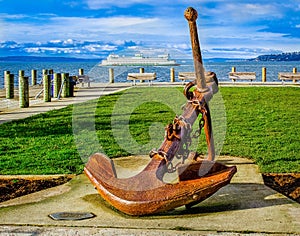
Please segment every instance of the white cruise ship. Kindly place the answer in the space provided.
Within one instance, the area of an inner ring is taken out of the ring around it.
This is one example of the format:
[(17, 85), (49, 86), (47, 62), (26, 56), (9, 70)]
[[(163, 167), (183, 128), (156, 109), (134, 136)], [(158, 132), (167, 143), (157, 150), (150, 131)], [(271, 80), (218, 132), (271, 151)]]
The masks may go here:
[(102, 61), (99, 65), (102, 66), (174, 66), (179, 65), (175, 60), (171, 60), (169, 56), (169, 54), (164, 55), (160, 55), (156, 57), (144, 57), (143, 54), (136, 54), (132, 57), (115, 55), (116, 54), (112, 54), (107, 57), (107, 59)]

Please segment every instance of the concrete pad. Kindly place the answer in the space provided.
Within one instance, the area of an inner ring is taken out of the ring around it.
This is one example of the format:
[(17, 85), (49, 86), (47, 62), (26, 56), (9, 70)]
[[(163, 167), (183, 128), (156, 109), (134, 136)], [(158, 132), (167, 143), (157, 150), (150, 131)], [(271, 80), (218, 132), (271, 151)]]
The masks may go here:
[[(0, 204), (0, 232), (10, 232), (10, 230), (20, 230), (20, 226), (27, 226), (22, 230), (27, 229), (30, 234), (30, 229), (39, 230), (47, 235), (57, 232), (70, 232), (66, 235), (88, 235), (92, 234), (105, 235), (117, 234), (126, 235), (134, 235), (143, 233), (143, 235), (232, 235), (242, 235), (248, 233), (255, 233), (255, 235), (295, 235), (300, 234), (300, 205), (265, 186), (256, 166), (249, 159), (226, 157), (219, 157), (218, 161), (231, 165), (237, 165), (238, 171), (232, 180), (231, 184), (223, 188), (211, 197), (189, 210), (181, 207), (171, 211), (156, 215), (143, 217), (134, 217), (128, 216), (114, 209), (104, 201), (84, 174), (78, 176), (65, 185), (42, 191), (46, 198), (37, 197), (33, 194), (9, 201)], [(128, 157), (114, 160), (117, 166), (117, 173), (123, 173), (123, 177), (129, 173), (134, 174), (149, 162), (148, 157)], [(48, 215), (57, 212), (91, 212), (97, 216), (86, 220), (74, 221), (54, 221)], [(57, 193), (51, 195), (51, 191)], [(26, 201), (22, 202), (25, 197)]]
[[(78, 176), (66, 184), (8, 201), (0, 203), (0, 235), (110, 235), (230, 235), (253, 235), (257, 236), (264, 235), (300, 235), (300, 213), (299, 204), (289, 199), (265, 186), (256, 166), (249, 160), (241, 158), (222, 157), (217, 160), (230, 165), (237, 165), (238, 171), (232, 180), (231, 184), (223, 188), (208, 199), (188, 210), (183, 207), (158, 215), (143, 217), (130, 217), (114, 209), (104, 201), (84, 174)], [(92, 88), (81, 88), (76, 91), (74, 98), (54, 100), (50, 103), (32, 103), (32, 107), (20, 109), (14, 108), (1, 112), (0, 124), (12, 120), (20, 119), (51, 110), (59, 109), (71, 104), (79, 103), (98, 98), (103, 95), (125, 89), (132, 85), (123, 83), (121, 84), (92, 84)], [(130, 157), (115, 160), (119, 177), (124, 177), (138, 173), (149, 161), (148, 157)], [(57, 212), (92, 212), (97, 216), (88, 220), (74, 221), (54, 221), (48, 215)], [(169, 83), (157, 83), (152, 86), (170, 86)], [(175, 86), (181, 84), (171, 84)]]

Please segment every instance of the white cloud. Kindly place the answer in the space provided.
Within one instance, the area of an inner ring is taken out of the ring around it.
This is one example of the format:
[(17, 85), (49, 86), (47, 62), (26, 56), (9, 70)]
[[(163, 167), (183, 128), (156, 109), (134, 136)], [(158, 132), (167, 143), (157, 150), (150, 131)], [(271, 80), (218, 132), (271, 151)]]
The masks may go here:
[[(51, 19), (51, 23), (48, 27), (55, 28), (63, 33), (63, 29), (67, 28), (70, 36), (71, 33), (78, 34), (82, 34), (82, 37), (89, 38), (89, 33), (101, 35), (102, 34), (110, 34), (133, 33), (145, 33), (150, 29), (154, 30), (155, 26), (159, 24), (159, 19), (155, 18), (129, 17), (119, 16), (121, 17), (97, 18), (91, 18), (69, 17), (56, 17)], [(73, 23), (76, 22), (76, 24)]]
[(73, 39), (67, 39), (66, 41), (65, 39), (63, 43), (66, 44), (73, 44), (74, 43)]
[[(125, 1), (117, 0), (86, 0), (86, 3), (90, 9), (108, 9), (113, 6), (122, 8), (130, 6), (136, 4), (146, 4), (154, 6), (158, 5), (162, 5), (162, 2), (157, 0), (123, 0)], [(176, 1), (169, 0), (165, 0), (163, 5), (168, 5), (168, 3), (173, 4), (177, 3), (176, 2)]]
[(106, 45), (108, 44), (103, 45), (97, 44), (89, 44), (91, 45), (87, 45), (82, 47), (83, 49), (91, 52), (104, 51), (113, 51), (117, 49), (117, 46), (111, 45)]
[(55, 44), (63, 42), (60, 40), (50, 40), (49, 42)]
[(121, 17), (98, 18), (76, 17), (51, 17), (46, 24), (39, 24), (20, 22), (17, 23), (8, 21), (2, 23), (2, 34), (0, 34), (0, 40), (4, 41), (17, 39), (21, 41), (32, 41), (33, 38), (37, 39), (41, 41), (60, 40), (64, 41), (64, 45), (73, 44), (70, 38), (81, 40), (93, 40), (106, 39), (111, 41), (116, 40), (130, 40), (130, 37), (122, 38), (122, 35), (134, 34), (136, 35), (151, 34), (153, 35), (160, 34), (164, 35), (169, 33), (171, 29), (165, 29), (169, 26), (163, 23), (157, 18), (128, 17), (120, 16)]
[(214, 24), (230, 24), (230, 25), (234, 24), (239, 25), (245, 22), (249, 23), (255, 21), (253, 22), (257, 22), (263, 19), (268, 19), (281, 18), (283, 15), (280, 8), (277, 4), (273, 4), (267, 3), (269, 4), (257, 3), (247, 3), (239, 2), (241, 3), (224, 2), (213, 8), (205, 7), (203, 11), (199, 13), (203, 15), (209, 17), (208, 22), (210, 25), (213, 21)]
[(146, 1), (140, 0), (129, 0), (123, 1), (105, 0), (87, 0), (87, 4), (90, 9), (106, 9), (111, 7), (112, 6), (124, 7), (129, 6), (133, 4), (144, 2)]
[[(59, 10), (55, 14), (51, 13), (53, 9), (49, 9), (49, 14), (42, 13), (34, 15), (0, 13), (0, 22), (1, 26), (0, 40), (5, 41), (13, 40), (19, 43), (36, 41), (40, 42), (34, 47), (27, 47), (27, 50), (39, 52), (76, 53), (88, 52), (98, 54), (102, 51), (107, 52), (115, 50), (122, 47), (126, 41), (133, 41), (139, 44), (152, 46), (157, 45), (163, 45), (167, 48), (185, 51), (190, 50), (190, 43), (188, 26), (182, 11), (187, 6), (194, 6), (199, 12), (198, 29), (202, 49), (212, 53), (225, 53), (225, 51), (212, 50), (220, 45), (224, 48), (245, 48), (249, 47), (258, 48), (270, 48), (299, 50), (299, 37), (287, 38), (285, 34), (279, 33), (263, 32), (267, 29), (272, 30), (277, 22), (282, 19), (282, 26), (286, 22), (291, 25), (294, 21), (294, 27), (300, 29), (299, 17), (295, 15), (291, 16), (287, 15), (288, 10), (296, 11), (300, 9), (299, 0), (295, 3), (290, 0), (283, 2), (276, 0), (271, 3), (266, 0), (240, 1), (228, 0), (200, 0), (130, 0), (126, 1), (108, 0), (85, 0), (81, 1), (69, 0), (63, 0), (62, 4), (71, 3), (72, 7), (82, 7), (82, 1), (86, 4), (79, 15), (75, 10), (71, 17), (58, 16)], [(135, 14), (134, 7), (139, 4), (143, 4), (145, 11), (145, 15)], [(6, 46), (16, 50), (20, 45), (11, 45)], [(81, 41), (96, 42), (85, 45), (80, 44)], [(118, 16), (118, 7), (123, 8), (120, 14)], [(287, 34), (288, 28), (281, 28)], [(42, 42), (49, 42), (48, 46)], [(95, 9), (106, 9), (97, 11)], [(98, 45), (98, 41), (103, 42)], [(280, 29), (274, 31), (279, 32)]]

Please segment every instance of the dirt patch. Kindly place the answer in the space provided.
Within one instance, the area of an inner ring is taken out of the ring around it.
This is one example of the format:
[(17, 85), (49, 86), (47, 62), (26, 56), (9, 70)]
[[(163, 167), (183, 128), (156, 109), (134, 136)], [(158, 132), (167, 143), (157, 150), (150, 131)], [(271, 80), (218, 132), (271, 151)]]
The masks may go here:
[(41, 177), (36, 177), (38, 176), (32, 177), (8, 177), (6, 176), (0, 177), (0, 202), (2, 202), (15, 198), (35, 192), (45, 189), (57, 186), (65, 183), (71, 180), (74, 176), (68, 175), (67, 176)]
[(296, 173), (292, 174), (263, 174), (263, 178), (265, 185), (270, 187), (275, 190), (292, 199), (299, 203), (300, 203), (300, 173)]

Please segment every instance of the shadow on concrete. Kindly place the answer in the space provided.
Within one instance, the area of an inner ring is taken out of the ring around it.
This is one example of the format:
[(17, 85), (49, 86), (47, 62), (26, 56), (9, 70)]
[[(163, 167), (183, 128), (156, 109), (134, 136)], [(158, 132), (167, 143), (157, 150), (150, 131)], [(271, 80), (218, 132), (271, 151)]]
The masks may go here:
[[(283, 196), (262, 184), (248, 183), (234, 183), (225, 187), (209, 198), (189, 209), (183, 206), (170, 211), (149, 216), (145, 216), (142, 218), (161, 218), (186, 217), (200, 217), (208, 214), (234, 211), (261, 208), (265, 208), (278, 205), (290, 204), (292, 202)], [(136, 217), (126, 215), (116, 209), (107, 202), (98, 194), (92, 194), (86, 196), (84, 199), (94, 205), (112, 213), (121, 215), (125, 217), (136, 218)]]

